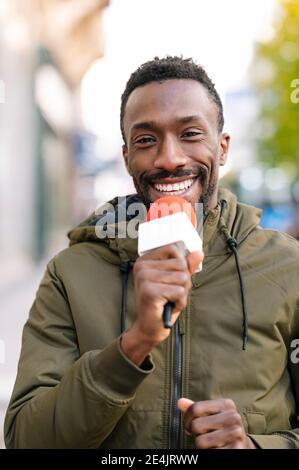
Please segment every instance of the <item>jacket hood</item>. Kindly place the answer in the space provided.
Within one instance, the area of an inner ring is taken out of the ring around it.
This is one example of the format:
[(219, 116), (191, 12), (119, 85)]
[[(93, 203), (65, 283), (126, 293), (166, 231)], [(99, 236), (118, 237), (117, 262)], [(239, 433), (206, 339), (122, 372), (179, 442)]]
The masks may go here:
[[(143, 213), (128, 210), (129, 206), (134, 209), (134, 204), (140, 203), (139, 197), (135, 194), (124, 197), (117, 197), (101, 206), (67, 234), (70, 241), (70, 246), (83, 242), (90, 242), (104, 244), (120, 256), (121, 261), (134, 261), (137, 257), (137, 230), (135, 230), (136, 236), (132, 237), (126, 236), (128, 224), (132, 222), (136, 228), (139, 223), (145, 221), (145, 210)], [(221, 233), (220, 227), (220, 223), (224, 224), (233, 238), (235, 238), (238, 244), (242, 243), (251, 232), (259, 223), (262, 211), (260, 209), (237, 202), (236, 196), (226, 189), (220, 188), (218, 192), (218, 203), (217, 207), (209, 212), (204, 220), (202, 236), (205, 256), (222, 254), (228, 250), (225, 238)]]

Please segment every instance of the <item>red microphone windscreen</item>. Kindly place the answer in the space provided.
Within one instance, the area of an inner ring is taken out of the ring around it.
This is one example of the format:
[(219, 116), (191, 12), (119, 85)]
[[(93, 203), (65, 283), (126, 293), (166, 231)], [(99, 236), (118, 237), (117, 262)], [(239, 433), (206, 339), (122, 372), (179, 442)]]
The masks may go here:
[(151, 204), (150, 208), (147, 213), (146, 221), (148, 222), (158, 218), (164, 217), (179, 212), (185, 212), (193, 225), (196, 229), (197, 223), (196, 214), (191, 204), (185, 199), (181, 197), (175, 196), (166, 196), (156, 200), (155, 202)]

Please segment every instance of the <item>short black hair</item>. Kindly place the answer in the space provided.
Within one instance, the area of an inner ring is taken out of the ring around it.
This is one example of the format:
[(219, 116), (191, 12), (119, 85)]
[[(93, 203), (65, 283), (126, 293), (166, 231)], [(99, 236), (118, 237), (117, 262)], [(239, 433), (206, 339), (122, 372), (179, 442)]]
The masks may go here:
[(162, 82), (171, 79), (189, 79), (197, 81), (203, 85), (207, 90), (211, 98), (218, 108), (218, 129), (221, 133), (224, 125), (223, 106), (221, 100), (212, 81), (207, 74), (203, 67), (199, 65), (191, 58), (185, 58), (178, 56), (167, 56), (163, 58), (156, 57), (138, 67), (136, 71), (131, 74), (121, 98), (120, 124), (123, 140), (126, 142), (123, 124), (125, 109), (129, 96), (136, 88), (147, 84), (151, 82)]

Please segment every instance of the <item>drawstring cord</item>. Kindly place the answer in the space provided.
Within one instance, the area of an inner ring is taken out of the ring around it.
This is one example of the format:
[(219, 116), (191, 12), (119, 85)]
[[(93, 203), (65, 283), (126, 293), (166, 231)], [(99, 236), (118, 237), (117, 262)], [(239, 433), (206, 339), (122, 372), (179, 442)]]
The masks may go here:
[(125, 261), (127, 262), (122, 262), (120, 265), (120, 269), (122, 277), (122, 293), (121, 304), (120, 321), (120, 325), (121, 335), (125, 330), (126, 308), (127, 304), (127, 290), (128, 278), (130, 267), (130, 261)]
[(245, 297), (245, 292), (243, 279), (240, 264), (238, 250), (237, 252), (238, 245), (236, 240), (231, 236), (222, 216), (222, 214), (227, 205), (226, 201), (221, 200), (220, 225), (220, 230), (223, 234), (226, 240), (228, 246), (234, 255), (239, 280), (241, 296), (242, 307), (243, 317), (243, 350), (246, 350), (248, 339), (248, 314), (246, 302)]

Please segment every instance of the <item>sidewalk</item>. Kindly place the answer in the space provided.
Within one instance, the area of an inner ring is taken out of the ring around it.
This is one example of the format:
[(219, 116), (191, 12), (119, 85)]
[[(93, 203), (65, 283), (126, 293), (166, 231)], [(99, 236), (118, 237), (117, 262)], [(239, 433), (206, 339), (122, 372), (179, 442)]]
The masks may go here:
[(46, 267), (47, 259), (37, 265), (25, 270), (18, 277), (17, 281), (2, 286), (0, 294), (0, 448), (4, 448), (3, 435), (3, 422), (5, 413), (15, 380), (21, 344), (21, 340), (22, 330), (32, 304), (34, 300), (36, 291), (38, 287)]

